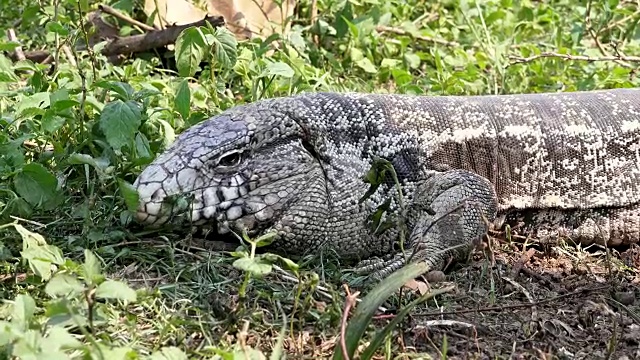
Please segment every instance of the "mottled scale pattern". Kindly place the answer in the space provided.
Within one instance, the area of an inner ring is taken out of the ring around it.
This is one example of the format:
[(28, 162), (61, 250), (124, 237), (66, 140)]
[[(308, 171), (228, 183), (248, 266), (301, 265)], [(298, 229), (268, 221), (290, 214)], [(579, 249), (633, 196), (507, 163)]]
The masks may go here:
[[(441, 256), (429, 255), (447, 247), (461, 245), (459, 253), (444, 253), (458, 258), (487, 230), (478, 220), (483, 216), (498, 226), (506, 221), (527, 223), (526, 230), (541, 236), (564, 236), (582, 243), (630, 244), (639, 241), (640, 165), (640, 89), (615, 89), (584, 92), (482, 96), (422, 96), (350, 93), (307, 93), (288, 97), (269, 99), (234, 107), (183, 132), (171, 146), (141, 173), (135, 184), (141, 197), (137, 220), (149, 226), (185, 221), (199, 227), (208, 227), (222, 234), (243, 229), (254, 235), (273, 230), (278, 233), (274, 246), (290, 254), (302, 254), (328, 248), (346, 259), (384, 258), (367, 268), (392, 270), (399, 264), (398, 227), (379, 234), (372, 232), (369, 216), (388, 198), (393, 198), (385, 220), (405, 216), (410, 232), (409, 249), (424, 253), (417, 257), (440, 267)], [(358, 203), (368, 187), (362, 180), (377, 155), (392, 162), (401, 182), (408, 211), (400, 215), (394, 185), (390, 177), (367, 202)], [(170, 198), (185, 195), (191, 198), (186, 212)], [(434, 220), (456, 206), (464, 207), (446, 219)]]

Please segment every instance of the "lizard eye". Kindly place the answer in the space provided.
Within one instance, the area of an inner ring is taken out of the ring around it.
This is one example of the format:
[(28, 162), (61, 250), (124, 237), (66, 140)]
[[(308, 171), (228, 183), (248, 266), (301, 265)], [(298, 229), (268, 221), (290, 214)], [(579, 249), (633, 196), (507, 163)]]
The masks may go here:
[(231, 167), (239, 165), (242, 159), (242, 155), (240, 151), (235, 150), (230, 152), (229, 152), (221, 156), (218, 161), (218, 165), (226, 167)]

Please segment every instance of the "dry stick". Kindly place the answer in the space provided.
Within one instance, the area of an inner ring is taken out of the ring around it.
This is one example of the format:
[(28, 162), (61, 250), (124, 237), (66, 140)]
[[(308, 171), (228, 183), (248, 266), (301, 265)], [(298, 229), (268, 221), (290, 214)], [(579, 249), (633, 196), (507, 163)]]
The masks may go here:
[(70, 64), (74, 67), (78, 67), (76, 60), (72, 52), (71, 51), (69, 46), (65, 44), (65, 45), (62, 46), (62, 49)]
[[(599, 50), (603, 56), (611, 56), (606, 50), (600, 41), (599, 42), (598, 34), (593, 28), (590, 15), (591, 13), (592, 0), (588, 0), (587, 3), (585, 17), (585, 23), (587, 31), (593, 40)], [(615, 60), (613, 61), (624, 67), (631, 68), (633, 67), (631, 65), (620, 60)]]
[(608, 55), (599, 57), (595, 57), (580, 55), (563, 54), (552, 52), (544, 52), (535, 56), (525, 57), (509, 56), (509, 59), (515, 62), (509, 65), (531, 62), (541, 58), (559, 58), (565, 60), (570, 60), (591, 62), (612, 61), (640, 62), (640, 57), (636, 56), (616, 55)]
[(132, 25), (137, 26), (146, 31), (154, 31), (158, 30), (153, 27), (136, 20), (120, 12), (109, 6), (104, 4), (98, 5), (99, 10), (103, 12), (113, 16)]
[[(318, 14), (317, 1), (318, 0), (313, 0), (311, 1), (310, 10), (310, 25), (312, 26), (316, 24)], [(319, 38), (317, 34), (314, 34), (313, 39), (314, 42), (317, 46), (319, 43)]]
[(582, 293), (608, 289), (611, 286), (602, 286), (588, 289), (581, 289), (570, 293), (564, 294), (534, 302), (535, 303), (524, 303), (509, 305), (488, 307), (475, 309), (457, 310), (442, 312), (418, 313), (413, 316), (433, 316), (452, 315), (478, 312), (499, 311), (503, 311), (509, 309), (517, 309), (540, 305), (559, 300), (568, 297), (581, 294)]
[(537, 308), (535, 302), (528, 291), (522, 285), (511, 279), (507, 277), (501, 277), (506, 281), (507, 281), (512, 285), (520, 290), (526, 297), (531, 305), (531, 318), (530, 329), (535, 332), (535, 326), (537, 319)]
[(348, 360), (350, 359), (347, 352), (345, 335), (347, 319), (351, 308), (355, 305), (358, 295), (361, 293), (358, 291), (351, 295), (348, 285), (344, 283), (344, 287), (346, 294), (346, 299), (345, 306), (342, 317), (341, 321), (341, 325), (340, 344), (344, 359)]
[(19, 45), (14, 49), (15, 55), (18, 60), (26, 60), (26, 58), (21, 46), (17, 37), (14, 29), (10, 27), (7, 31), (7, 36), (9, 41), (15, 42)]
[(618, 26), (623, 25), (628, 21), (629, 21), (636, 17), (636, 16), (640, 16), (640, 9), (639, 9), (634, 12), (634, 13), (608, 25), (601, 29), (601, 31), (609, 31)]

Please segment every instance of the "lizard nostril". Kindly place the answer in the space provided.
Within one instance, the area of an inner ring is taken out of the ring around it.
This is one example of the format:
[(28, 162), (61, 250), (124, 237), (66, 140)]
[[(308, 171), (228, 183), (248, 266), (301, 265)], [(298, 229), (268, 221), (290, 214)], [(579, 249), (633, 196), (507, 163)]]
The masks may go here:
[(161, 188), (159, 188), (152, 194), (151, 199), (153, 201), (155, 201), (162, 197), (163, 192)]

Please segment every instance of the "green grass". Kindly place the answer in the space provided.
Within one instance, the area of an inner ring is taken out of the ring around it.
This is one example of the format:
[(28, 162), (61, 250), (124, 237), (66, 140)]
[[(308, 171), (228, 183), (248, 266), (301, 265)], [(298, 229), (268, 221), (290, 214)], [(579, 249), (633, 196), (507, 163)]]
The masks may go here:
[[(74, 52), (75, 66), (60, 48), (86, 38), (80, 19), (98, 5), (92, 1), (52, 1), (0, 0), (0, 31), (14, 27), (23, 50), (48, 49), (59, 61), (55, 67), (10, 59), (0, 52), (0, 221), (0, 297), (0, 358), (139, 358), (244, 358), (250, 348), (276, 358), (281, 351), (293, 358), (330, 357), (341, 350), (339, 336), (345, 296), (340, 284), (357, 280), (330, 253), (294, 261), (269, 255), (252, 255), (249, 245), (235, 252), (212, 251), (187, 235), (169, 231), (152, 232), (131, 227), (135, 196), (130, 187), (138, 173), (185, 128), (238, 104), (307, 91), (348, 91), (470, 95), (583, 90), (638, 86), (640, 42), (640, 6), (630, 1), (577, 2), (568, 0), (438, 1), (318, 0), (319, 21), (310, 23), (310, 0), (299, 2), (289, 34), (261, 40), (237, 41), (224, 29), (185, 30), (176, 46), (177, 68), (166, 68), (154, 52), (114, 65), (97, 52)], [(400, 332), (379, 339), (378, 357), (415, 356), (420, 351), (441, 355), (455, 340), (446, 336), (420, 349), (406, 347)], [(466, 282), (468, 289), (487, 289), (483, 299), (495, 302), (504, 284), (484, 259), (480, 268)], [(376, 338), (375, 332), (389, 323), (383, 319), (372, 322), (364, 321), (362, 345)], [(454, 306), (459, 295), (439, 295), (414, 306)], [(104, 1), (125, 13), (140, 14), (138, 1)], [(409, 296), (393, 296), (385, 306), (400, 308), (414, 300)], [(16, 44), (1, 38), (0, 51), (12, 51)], [(491, 354), (509, 357), (496, 347)], [(137, 31), (124, 26), (122, 36)], [(519, 351), (538, 354), (527, 345)], [(465, 282), (454, 273), (455, 282)]]

